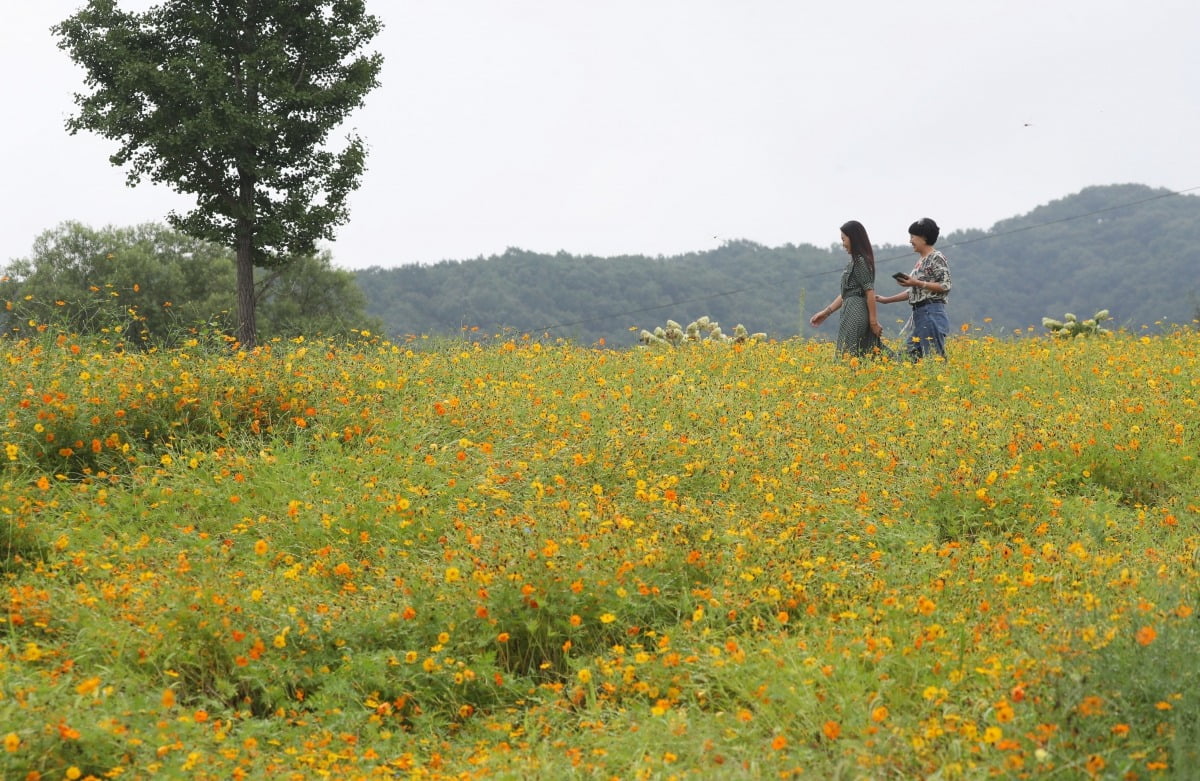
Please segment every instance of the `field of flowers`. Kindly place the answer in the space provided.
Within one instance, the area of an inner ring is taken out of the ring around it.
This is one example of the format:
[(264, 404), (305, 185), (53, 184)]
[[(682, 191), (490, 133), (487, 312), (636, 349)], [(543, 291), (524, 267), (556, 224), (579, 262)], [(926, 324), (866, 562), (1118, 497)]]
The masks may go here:
[(338, 344), (287, 342), (239, 353), (194, 341), (175, 351), (117, 351), (100, 341), (45, 334), (42, 340), (0, 342), (0, 777), (8, 779), (146, 778), (957, 778), (1185, 778), (1200, 765), (1200, 594), (1200, 357), (1200, 336), (1188, 330), (1154, 337), (1126, 333), (1076, 340), (967, 333), (952, 340), (950, 363), (837, 363), (830, 345), (805, 341), (619, 350), (513, 340)]

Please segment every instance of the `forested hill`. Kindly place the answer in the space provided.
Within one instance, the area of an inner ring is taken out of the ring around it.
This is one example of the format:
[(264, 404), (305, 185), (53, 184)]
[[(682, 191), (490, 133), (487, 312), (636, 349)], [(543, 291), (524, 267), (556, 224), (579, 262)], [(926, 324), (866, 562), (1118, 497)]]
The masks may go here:
[[(685, 324), (706, 314), (730, 333), (737, 323), (777, 338), (812, 334), (807, 318), (835, 296), (846, 257), (839, 246), (822, 248), (806, 244), (769, 247), (739, 239), (714, 250), (669, 257), (545, 255), (513, 249), (494, 257), (386, 269), (377, 267), (355, 272), (368, 300), (368, 313), (382, 319), (393, 339), (413, 334), (454, 334), (474, 326), (484, 333), (512, 332), (561, 337), (588, 344), (601, 340), (614, 347), (636, 344), (637, 332), (674, 320)], [(950, 260), (954, 284), (949, 306), (952, 328), (968, 322), (998, 333), (1041, 331), (1041, 318), (1072, 312), (1084, 317), (1107, 307), (1118, 326), (1135, 329), (1193, 322), (1200, 304), (1200, 276), (1196, 271), (1200, 247), (1200, 198), (1138, 185), (1095, 186), (983, 229), (951, 231), (937, 243)], [(878, 289), (892, 292), (892, 272), (911, 270), (914, 256), (909, 246), (876, 246)], [(908, 307), (895, 304), (881, 307), (881, 321), (893, 336)]]

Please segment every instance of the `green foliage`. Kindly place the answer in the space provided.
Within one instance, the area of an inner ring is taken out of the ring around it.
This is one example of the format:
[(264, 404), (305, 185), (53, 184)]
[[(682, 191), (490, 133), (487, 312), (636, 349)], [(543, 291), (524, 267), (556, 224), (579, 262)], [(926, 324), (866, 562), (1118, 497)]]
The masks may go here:
[(1187, 480), (1195, 472), (1188, 460), (1174, 448), (1169, 448), (1158, 442), (1144, 443), (1135, 439), (1129, 442), (1118, 442), (1092, 448), (1085, 452), (1086, 466), (1084, 477), (1091, 483), (1113, 493), (1121, 501), (1135, 507), (1158, 504), (1174, 496), (1184, 495), (1200, 489), (1200, 485), (1189, 485)]
[(983, 476), (959, 472), (952, 474), (945, 485), (940, 487), (927, 503), (923, 513), (936, 525), (939, 541), (960, 541), (1002, 537), (1036, 525), (1048, 510), (1047, 494), (1052, 490), (1041, 469), (1013, 469), (1005, 472), (992, 471)]
[[(1185, 773), (1200, 763), (1200, 710), (1180, 702), (1180, 693), (1194, 690), (1200, 683), (1200, 671), (1195, 664), (1195, 650), (1200, 642), (1200, 626), (1188, 605), (1189, 596), (1176, 587), (1165, 584), (1151, 584), (1143, 604), (1162, 605), (1160, 610), (1134, 618), (1133, 629), (1116, 637), (1102, 635), (1095, 641), (1093, 650), (1070, 660), (1070, 671), (1054, 680), (1047, 699), (1053, 705), (1050, 721), (1071, 727), (1073, 741), (1079, 745), (1104, 746), (1116, 732), (1132, 751), (1147, 750), (1152, 761)], [(1081, 632), (1095, 625), (1095, 618), (1082, 613), (1072, 616)], [(1164, 615), (1176, 620), (1162, 621)]]
[(1050, 331), (1055, 337), (1064, 338), (1087, 337), (1108, 334), (1112, 332), (1099, 324), (1110, 319), (1109, 309), (1099, 310), (1092, 318), (1080, 322), (1074, 313), (1066, 313), (1062, 322), (1048, 317), (1043, 318), (1042, 325)]
[[(66, 223), (37, 237), (30, 257), (11, 262), (0, 278), (0, 299), (6, 303), (0, 314), (0, 332), (10, 337), (29, 338), (48, 326), (58, 333), (107, 336), (111, 343), (145, 348), (175, 346), (204, 334), (212, 336), (232, 334), (236, 290), (234, 261), (231, 251), (161, 225), (147, 224), (135, 227), (94, 229), (77, 223)], [(265, 274), (256, 292), (263, 339), (351, 335), (354, 330), (380, 330), (380, 321), (365, 314), (365, 298), (352, 273), (333, 268), (328, 251), (315, 256), (298, 258)]]
[(724, 334), (718, 323), (707, 316), (703, 316), (689, 324), (686, 329), (673, 320), (668, 320), (665, 327), (656, 327), (653, 332), (643, 330), (640, 335), (639, 342), (646, 345), (658, 345), (676, 347), (683, 345), (704, 342), (733, 343), (740, 344), (753, 340), (764, 340), (767, 336), (762, 333), (750, 334), (746, 328), (740, 323), (736, 326), (732, 335)]
[(158, 225), (148, 224), (131, 228), (93, 229), (78, 223), (66, 223), (43, 233), (35, 241), (30, 257), (14, 261), (5, 270), (0, 295), (8, 304), (0, 320), (9, 336), (27, 336), (48, 324), (65, 333), (102, 334), (133, 344), (166, 339), (169, 334), (207, 323), (221, 330), (231, 325), (227, 314), (233, 303), (234, 266), (229, 251)]
[(71, 133), (88, 130), (121, 144), (111, 162), (127, 168), (131, 186), (146, 177), (197, 197), (197, 208), (184, 215), (170, 214), (171, 225), (192, 236), (236, 251), (239, 340), (248, 347), (257, 341), (253, 268), (272, 268), (315, 253), (317, 240), (332, 238), (332, 229), (347, 220), (346, 197), (356, 188), (365, 164), (365, 143), (353, 134), (342, 151), (330, 151), (326, 139), (377, 85), (382, 56), (358, 54), (380, 31), (380, 21), (366, 13), (363, 0), (321, 0), (298, 5), (280, 0), (233, 4), (168, 0), (142, 13), (125, 13), (109, 0), (94, 0), (54, 28), (61, 46), (86, 73), (89, 93), (76, 96), (80, 111), (67, 122)]
[(260, 332), (264, 339), (306, 337), (310, 338), (329, 337), (356, 339), (356, 334), (368, 335), (382, 332), (383, 324), (379, 318), (366, 313), (366, 296), (358, 285), (353, 272), (333, 267), (330, 254), (324, 250), (318, 255), (295, 258), (284, 267), (270, 271), (258, 285)]
[[(668, 257), (548, 255), (513, 249), (488, 257), (444, 261), (430, 266), (375, 267), (355, 272), (368, 298), (368, 311), (384, 320), (388, 334), (397, 339), (410, 335), (458, 334), (464, 326), (476, 326), (484, 333), (507, 331), (568, 338), (586, 345), (603, 341), (610, 347), (629, 346), (666, 318), (685, 324), (698, 306), (717, 322), (732, 323), (752, 312), (756, 327), (774, 339), (810, 334), (807, 324), (811, 312), (798, 311), (797, 299), (826, 302), (835, 298), (846, 256), (840, 246), (787, 245), (772, 247), (738, 239), (716, 249)], [(1165, 329), (1164, 324), (1191, 324), (1199, 287), (1189, 259), (1200, 244), (1200, 197), (1137, 185), (1094, 186), (983, 230), (950, 230), (937, 242), (950, 261), (953, 285), (948, 308), (953, 333), (968, 323), (995, 333), (1035, 334), (1046, 311), (1079, 311), (1122, 290), (1121, 300), (1112, 307), (1113, 327)], [(900, 292), (890, 273), (911, 270), (914, 257), (909, 246), (885, 244), (876, 246), (876, 279), (880, 293)], [(909, 317), (907, 305), (881, 305), (878, 318), (890, 334)], [(907, 226), (867, 225), (873, 237), (902, 235)], [(837, 226), (830, 226), (831, 242), (837, 238)]]
[[(49, 550), (49, 545), (39, 537), (36, 531), (30, 528), (26, 521), (9, 513), (0, 519), (0, 575), (12, 571), (19, 571), (25, 567), (45, 561)], [(14, 489), (11, 482), (3, 486), (3, 491), (7, 493)]]

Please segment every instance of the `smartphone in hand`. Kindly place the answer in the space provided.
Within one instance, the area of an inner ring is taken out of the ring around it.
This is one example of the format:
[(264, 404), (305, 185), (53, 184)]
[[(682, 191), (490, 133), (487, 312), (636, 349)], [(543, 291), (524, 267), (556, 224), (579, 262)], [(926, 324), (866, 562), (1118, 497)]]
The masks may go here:
[(895, 272), (892, 276), (896, 281), (900, 282), (908, 280), (911, 277), (903, 272)]

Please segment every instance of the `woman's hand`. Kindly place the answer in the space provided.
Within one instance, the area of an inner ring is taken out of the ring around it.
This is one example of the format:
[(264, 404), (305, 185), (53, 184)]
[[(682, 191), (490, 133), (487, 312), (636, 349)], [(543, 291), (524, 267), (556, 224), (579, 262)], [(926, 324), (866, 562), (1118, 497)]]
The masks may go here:
[(824, 320), (829, 316), (829, 309), (824, 309), (816, 313), (811, 317), (809, 322), (811, 327), (819, 327)]
[(869, 324), (870, 330), (878, 337), (882, 337), (882, 328), (881, 324), (877, 321), (872, 320)]

